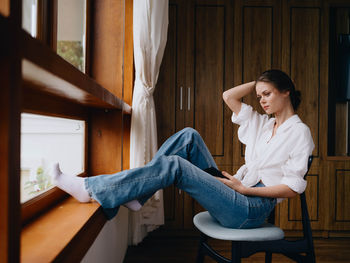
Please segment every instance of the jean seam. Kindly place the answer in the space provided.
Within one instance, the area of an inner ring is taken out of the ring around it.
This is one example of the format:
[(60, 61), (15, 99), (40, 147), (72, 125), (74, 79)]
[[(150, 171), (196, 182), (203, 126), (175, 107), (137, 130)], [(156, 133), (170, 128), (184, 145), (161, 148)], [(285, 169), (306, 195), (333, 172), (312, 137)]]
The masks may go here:
[(193, 138), (190, 139), (190, 140), (183, 145), (181, 147), (177, 148), (170, 153), (169, 155), (175, 155), (182, 149), (188, 145), (192, 143), (195, 144), (200, 151), (203, 156), (205, 156), (205, 160), (208, 166), (209, 166), (211, 162), (210, 161), (206, 155), (205, 153), (207, 152), (203, 149), (203, 147), (193, 140)]
[[(220, 194), (231, 200), (232, 204), (238, 203), (240, 206), (245, 207), (246, 207), (246, 204), (239, 199), (234, 200), (233, 197), (237, 195), (238, 193), (234, 190), (230, 188), (224, 184), (222, 182), (222, 186), (224, 187), (228, 187), (230, 191), (231, 192), (224, 191), (226, 190), (222, 190), (222, 188), (215, 187), (210, 183), (209, 183), (205, 180), (200, 180), (202, 181), (198, 181), (202, 184), (208, 186), (209, 189), (218, 193), (219, 194)], [(191, 173), (190, 176), (192, 176)]]
[[(118, 184), (109, 185), (108, 187), (104, 187), (103, 189), (98, 189), (98, 191), (95, 191), (95, 194), (98, 194), (105, 191), (106, 190), (111, 190), (122, 187), (123, 185), (130, 184), (131, 182), (129, 179), (128, 181), (120, 182), (116, 183)], [(144, 182), (149, 180), (150, 179), (156, 178), (159, 176), (151, 176), (153, 177), (145, 178), (136, 178), (138, 179), (132, 178), (132, 182)]]

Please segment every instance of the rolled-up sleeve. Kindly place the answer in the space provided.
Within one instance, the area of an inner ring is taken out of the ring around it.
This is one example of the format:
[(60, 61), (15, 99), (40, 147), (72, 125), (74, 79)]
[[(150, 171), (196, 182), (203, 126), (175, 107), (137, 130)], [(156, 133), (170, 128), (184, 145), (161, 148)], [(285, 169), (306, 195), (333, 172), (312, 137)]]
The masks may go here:
[(238, 115), (233, 112), (231, 119), (233, 123), (240, 125), (238, 131), (238, 137), (240, 141), (244, 144), (252, 143), (254, 144), (258, 134), (259, 134), (264, 123), (268, 122), (268, 115), (264, 114), (264, 115), (260, 114), (256, 111), (249, 105), (242, 103), (241, 105), (241, 109)]
[(233, 123), (240, 125), (241, 125), (245, 122), (249, 122), (247, 121), (249, 120), (253, 110), (252, 107), (244, 103), (241, 103), (241, 108), (239, 113), (238, 114), (238, 115), (233, 112), (231, 119)]
[(306, 126), (301, 132), (301, 133), (296, 136), (294, 149), (291, 151), (290, 156), (286, 163), (282, 166), (283, 176), (281, 183), (286, 185), (296, 192), (300, 194), (304, 192), (307, 186), (307, 182), (304, 178), (307, 171), (308, 161), (308, 157), (311, 155), (314, 148), (314, 144), (309, 130)]

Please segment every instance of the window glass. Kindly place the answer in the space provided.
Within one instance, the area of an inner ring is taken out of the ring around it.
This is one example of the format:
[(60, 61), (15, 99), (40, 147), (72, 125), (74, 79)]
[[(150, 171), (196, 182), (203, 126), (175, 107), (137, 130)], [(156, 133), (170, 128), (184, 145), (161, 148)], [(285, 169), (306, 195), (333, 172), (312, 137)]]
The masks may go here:
[(84, 157), (85, 125), (84, 121), (61, 118), (22, 113), (21, 120), (21, 202), (23, 203), (44, 192), (54, 187), (52, 176), (52, 168), (54, 163), (59, 162), (61, 169), (64, 173), (68, 173), (74, 175), (81, 174), (84, 170)]
[(57, 33), (57, 53), (66, 60), (77, 68), (83, 72), (85, 72), (85, 47), (86, 15), (86, 0), (58, 0), (58, 17), (57, 24), (58, 22)]
[(32, 37), (36, 37), (37, 35), (37, 11), (38, 7), (37, 0), (22, 0), (22, 28), (28, 32)]

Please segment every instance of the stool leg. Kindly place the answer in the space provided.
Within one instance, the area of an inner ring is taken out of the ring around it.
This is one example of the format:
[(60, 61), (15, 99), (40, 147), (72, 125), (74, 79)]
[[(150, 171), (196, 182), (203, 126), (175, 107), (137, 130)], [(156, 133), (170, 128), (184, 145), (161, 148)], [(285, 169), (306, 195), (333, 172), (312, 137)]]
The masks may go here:
[(207, 240), (207, 236), (205, 234), (201, 233), (200, 237), (200, 241), (198, 250), (196, 262), (199, 263), (203, 263), (204, 261), (204, 255), (205, 257), (203, 245)]
[(232, 241), (231, 244), (231, 262), (234, 263), (241, 263), (241, 243), (239, 242)]
[(270, 252), (266, 252), (265, 255), (265, 263), (271, 263), (272, 261), (272, 253)]

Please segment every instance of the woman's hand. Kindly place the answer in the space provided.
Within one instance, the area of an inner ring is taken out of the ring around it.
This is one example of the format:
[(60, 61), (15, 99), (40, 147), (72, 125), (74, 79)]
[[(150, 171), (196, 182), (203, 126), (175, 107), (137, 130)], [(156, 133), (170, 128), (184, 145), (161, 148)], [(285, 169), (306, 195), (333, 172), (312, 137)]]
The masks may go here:
[(222, 171), (222, 174), (227, 178), (221, 178), (217, 177), (218, 181), (219, 180), (226, 185), (237, 192), (244, 194), (246, 188), (238, 179), (234, 178), (235, 177), (231, 175), (225, 171)]
[(251, 82), (245, 83), (225, 91), (223, 94), (223, 99), (230, 109), (237, 115), (239, 114), (241, 107), (241, 98), (247, 95), (252, 92), (255, 88), (256, 81), (252, 81)]
[(217, 178), (217, 179), (232, 189), (241, 194), (248, 196), (256, 196), (274, 198), (292, 198), (294, 197), (298, 194), (295, 192), (290, 188), (286, 185), (282, 184), (273, 186), (263, 187), (246, 187), (238, 180), (228, 173), (224, 171), (222, 173), (226, 178), (215, 177)]

